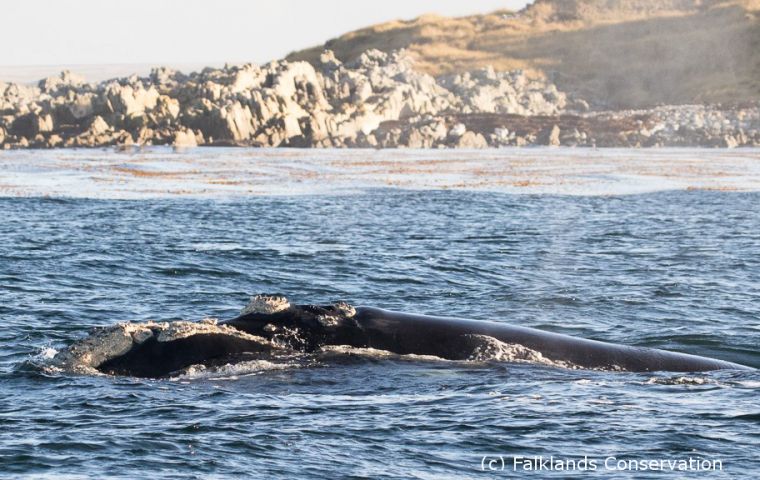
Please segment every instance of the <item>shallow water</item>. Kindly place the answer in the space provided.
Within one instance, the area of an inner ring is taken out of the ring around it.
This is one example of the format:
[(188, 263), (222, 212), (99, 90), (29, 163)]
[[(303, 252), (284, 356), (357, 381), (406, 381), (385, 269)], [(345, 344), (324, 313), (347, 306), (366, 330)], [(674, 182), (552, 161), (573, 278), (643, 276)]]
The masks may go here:
[[(666, 348), (760, 366), (760, 236), (759, 193), (680, 191), (609, 197), (512, 195), (485, 192), (372, 189), (360, 194), (224, 199), (148, 199), (135, 201), (26, 198), (0, 198), (0, 390), (0, 471), (4, 476), (37, 475), (149, 478), (253, 476), (260, 477), (348, 477), (451, 478), (512, 475), (514, 456), (590, 457), (604, 476), (661, 477), (662, 473), (606, 471), (604, 459), (679, 459), (693, 457), (721, 461), (723, 470), (710, 476), (750, 477), (758, 470), (760, 373), (723, 371), (692, 375), (597, 372), (512, 363), (462, 363), (370, 355), (335, 355), (276, 365), (259, 362), (162, 381), (73, 375), (46, 369), (47, 357), (95, 327), (125, 321), (226, 318), (234, 316), (254, 292), (285, 293), (295, 302), (328, 302), (338, 299), (397, 310), (501, 321), (619, 343)], [(520, 472), (532, 478), (565, 477), (567, 472)], [(506, 470), (481, 472), (494, 459), (506, 461)], [(706, 472), (681, 472), (670, 477), (701, 476)]]
[(394, 150), (199, 148), (175, 151), (166, 147), (144, 147), (117, 151), (96, 149), (0, 152), (0, 196), (17, 197), (47, 196), (73, 198), (132, 199), (186, 197), (207, 199), (267, 195), (346, 194), (381, 188), (400, 188), (414, 190), (458, 190), (521, 194), (564, 195), (607, 195), (636, 194), (675, 190), (760, 191), (760, 148), (724, 149), (691, 149), (679, 148), (643, 149), (515, 148), (475, 150), (402, 149)]

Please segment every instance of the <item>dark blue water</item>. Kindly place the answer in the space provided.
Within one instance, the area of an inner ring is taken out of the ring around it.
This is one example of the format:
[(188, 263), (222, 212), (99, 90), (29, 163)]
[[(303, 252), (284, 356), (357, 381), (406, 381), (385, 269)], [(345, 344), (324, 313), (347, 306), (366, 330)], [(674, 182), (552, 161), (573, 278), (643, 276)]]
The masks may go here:
[(526, 364), (438, 362), (367, 356), (290, 368), (160, 381), (75, 375), (44, 369), (45, 357), (87, 334), (88, 329), (117, 322), (234, 317), (252, 292), (284, 293), (295, 302), (329, 302), (337, 299), (398, 310), (502, 321), (618, 343), (666, 348), (760, 366), (760, 193), (678, 192), (619, 197), (555, 197), (456, 192), (408, 192), (388, 190), (349, 196), (254, 198), (230, 201), (182, 200), (110, 201), (0, 198), (0, 473), (8, 477), (31, 475), (143, 478), (225, 478), (231, 476), (295, 478), (354, 478), (566, 477), (567, 472), (513, 472), (514, 456), (539, 456), (597, 460), (597, 476), (661, 479), (663, 473), (606, 470), (604, 459), (645, 460), (698, 458), (721, 462), (722, 471), (667, 473), (667, 477), (753, 477), (760, 465), (760, 373), (726, 372), (692, 375), (623, 373), (569, 370)]

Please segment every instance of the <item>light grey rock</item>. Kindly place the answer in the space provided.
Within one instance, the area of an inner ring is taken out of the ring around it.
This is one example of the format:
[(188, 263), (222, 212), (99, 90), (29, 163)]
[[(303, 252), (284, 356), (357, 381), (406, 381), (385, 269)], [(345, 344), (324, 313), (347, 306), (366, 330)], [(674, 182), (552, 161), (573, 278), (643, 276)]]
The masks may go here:
[(449, 130), (448, 135), (451, 139), (457, 139), (461, 137), (465, 134), (467, 130), (466, 126), (462, 123), (457, 123)]
[(472, 132), (467, 130), (462, 136), (458, 138), (455, 144), (456, 148), (478, 149), (487, 148), (488, 144), (486, 140), (483, 135)]
[(53, 92), (63, 87), (81, 87), (85, 82), (85, 78), (72, 73), (68, 70), (64, 70), (57, 76), (49, 77), (38, 82), (38, 88), (43, 92)]
[(148, 110), (152, 110), (156, 106), (159, 96), (158, 91), (152, 86), (146, 89), (140, 84), (133, 87), (132, 85), (120, 85), (119, 83), (113, 82), (106, 87), (106, 96), (113, 112), (123, 114), (128, 117), (143, 115)]
[(519, 70), (508, 72), (495, 72), (491, 66), (477, 71), (454, 75), (443, 76), (438, 79), (439, 84), (451, 91), (457, 99), (453, 106), (462, 113), (495, 113), (529, 115), (555, 115), (563, 111), (567, 103), (566, 95), (558, 91), (556, 86), (539, 79), (531, 79)]
[(196, 135), (193, 131), (187, 128), (182, 128), (176, 131), (173, 136), (172, 145), (175, 147), (180, 147), (185, 148), (196, 147), (198, 144), (197, 140)]
[(539, 139), (540, 143), (547, 146), (556, 147), (560, 146), (560, 137), (561, 131), (558, 125), (555, 124), (550, 128), (543, 132)]
[(100, 116), (96, 116), (91, 122), (87, 132), (95, 136), (103, 135), (109, 131), (110, 127), (106, 121)]
[(724, 135), (721, 140), (721, 147), (727, 148), (731, 149), (736, 147), (739, 146), (739, 142), (734, 136), (730, 135)]
[[(274, 61), (261, 66), (250, 64), (212, 68), (187, 74), (164, 68), (153, 69), (147, 78), (132, 77), (92, 84), (67, 72), (41, 81), (35, 86), (0, 83), (0, 125), (4, 148), (45, 147), (62, 140), (64, 146), (92, 146), (137, 141), (140, 145), (186, 143), (220, 145), (327, 147), (481, 147), (486, 140), (493, 146), (534, 144), (555, 145), (645, 146), (668, 145), (740, 146), (760, 144), (760, 106), (754, 105), (733, 108), (699, 105), (664, 106), (649, 109), (607, 112), (590, 111), (582, 99), (568, 97), (551, 83), (520, 71), (498, 72), (491, 68), (435, 78), (415, 70), (412, 59), (404, 50), (388, 53), (369, 49), (353, 61), (341, 62), (328, 50), (314, 66), (303, 62)], [(558, 116), (568, 111), (584, 120), (579, 124)], [(619, 131), (609, 131), (592, 125), (619, 125)], [(553, 120), (530, 121), (534, 115), (553, 116)]]
[(77, 121), (84, 119), (93, 115), (95, 110), (96, 98), (96, 94), (87, 91), (86, 93), (76, 94), (73, 99), (67, 102), (63, 103), (64, 108), (68, 110), (69, 114)]
[(45, 140), (46, 144), (45, 146), (48, 148), (56, 148), (63, 145), (63, 140), (59, 135), (55, 134), (53, 134)]
[(224, 138), (233, 140), (239, 142), (250, 139), (255, 131), (255, 126), (252, 114), (248, 106), (244, 106), (239, 102), (235, 102), (226, 105), (221, 108), (216, 108), (212, 110), (215, 114), (220, 128), (218, 138)]

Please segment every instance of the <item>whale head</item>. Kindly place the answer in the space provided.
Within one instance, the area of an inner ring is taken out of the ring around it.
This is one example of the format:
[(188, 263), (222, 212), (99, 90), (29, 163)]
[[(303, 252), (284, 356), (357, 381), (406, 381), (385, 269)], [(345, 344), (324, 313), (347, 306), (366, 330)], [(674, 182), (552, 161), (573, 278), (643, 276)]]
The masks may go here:
[(263, 337), (299, 350), (313, 351), (326, 344), (340, 344), (344, 339), (349, 344), (354, 344), (360, 329), (354, 318), (356, 311), (348, 302), (338, 302), (328, 305), (292, 305), (285, 296), (271, 295), (254, 295), (237, 318), (223, 323), (249, 334)]

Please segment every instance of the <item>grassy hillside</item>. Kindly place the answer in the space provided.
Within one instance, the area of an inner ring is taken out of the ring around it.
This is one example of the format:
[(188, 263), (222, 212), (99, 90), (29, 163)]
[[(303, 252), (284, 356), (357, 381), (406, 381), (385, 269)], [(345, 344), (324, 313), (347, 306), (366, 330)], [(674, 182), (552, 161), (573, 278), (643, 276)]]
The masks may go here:
[(725, 102), (760, 101), (760, 0), (538, 0), (520, 12), (499, 11), (490, 14), (456, 18), (428, 15), (409, 21), (395, 21), (348, 33), (319, 46), (290, 54), (288, 59), (316, 62), (324, 48), (332, 49), (341, 60), (351, 60), (369, 47), (387, 51), (400, 48), (408, 48), (417, 60), (418, 68), (434, 75), (470, 70), (490, 64), (499, 69), (523, 68), (535, 75), (548, 75), (563, 90), (576, 93), (598, 107), (641, 107), (664, 103)]

